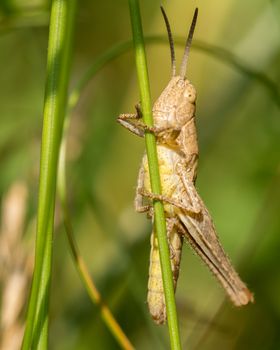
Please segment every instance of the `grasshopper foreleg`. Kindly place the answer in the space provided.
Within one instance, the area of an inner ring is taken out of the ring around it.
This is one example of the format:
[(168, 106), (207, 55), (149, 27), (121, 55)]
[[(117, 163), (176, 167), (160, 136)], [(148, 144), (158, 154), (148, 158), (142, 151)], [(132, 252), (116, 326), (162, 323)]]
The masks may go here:
[(169, 131), (175, 129), (173, 128), (167, 127), (163, 127), (149, 126), (143, 123), (142, 118), (142, 113), (141, 109), (140, 104), (136, 104), (135, 109), (136, 107), (136, 113), (133, 113), (121, 114), (118, 116), (117, 121), (124, 127), (134, 134), (140, 137), (144, 137), (146, 131), (153, 133), (157, 136), (161, 134)]
[(144, 137), (144, 130), (145, 132), (144, 124), (139, 120), (138, 115), (139, 114), (121, 114), (117, 119), (118, 122), (124, 127), (134, 134), (141, 137)]
[(161, 127), (161, 128), (153, 126), (149, 126), (145, 124), (140, 120), (139, 119), (138, 114), (121, 114), (117, 119), (118, 122), (124, 127), (134, 134), (140, 137), (144, 137), (146, 131), (153, 133), (157, 136), (162, 133), (170, 130), (170, 128), (168, 127)]

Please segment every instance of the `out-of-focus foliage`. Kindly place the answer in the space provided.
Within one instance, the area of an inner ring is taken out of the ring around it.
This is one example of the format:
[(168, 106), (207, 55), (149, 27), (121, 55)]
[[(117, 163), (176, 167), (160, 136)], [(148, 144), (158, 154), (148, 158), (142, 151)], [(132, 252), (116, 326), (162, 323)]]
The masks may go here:
[[(189, 59), (188, 76), (198, 91), (197, 117), (200, 151), (199, 172), (197, 186), (213, 217), (222, 242), (243, 278), (255, 294), (256, 303), (242, 309), (234, 309), (224, 297), (224, 293), (196, 256), (185, 245), (177, 293), (177, 299), (182, 337), (185, 349), (278, 349), (280, 342), (280, 277), (279, 270), (280, 228), (280, 180), (279, 153), (280, 125), (279, 101), (253, 76), (249, 77), (220, 59), (194, 48)], [(155, 326), (150, 319), (145, 302), (148, 270), (150, 226), (144, 215), (133, 213), (133, 200), (138, 168), (144, 148), (144, 142), (120, 127), (115, 121), (120, 112), (132, 112), (139, 99), (133, 53), (129, 52), (113, 61), (100, 71), (84, 92), (80, 101), (72, 116), (68, 146), (68, 193), (76, 237), (81, 251), (102, 294), (127, 334), (137, 349), (159, 349), (168, 347), (167, 329)], [(28, 186), (29, 194), (25, 233), (26, 241), (34, 241), (34, 218), (36, 211), (39, 158), (48, 28), (48, 2), (41, 0), (32, 1), (6, 0), (0, 2), (0, 158), (1, 162), (0, 185), (1, 198), (16, 181), (24, 181)], [(278, 85), (280, 73), (280, 29), (279, 24), (280, 2), (276, 0), (194, 1), (175, 0), (163, 2), (175, 35), (186, 36), (195, 5), (199, 7), (199, 19), (194, 38), (229, 50), (254, 70), (262, 72)], [(98, 308), (91, 304), (72, 264), (58, 211), (55, 238), (51, 309), (51, 349), (114, 349), (118, 346), (100, 319)], [(131, 38), (127, 1), (84, 1), (80, 5), (77, 22), (72, 74), (72, 87), (97, 55), (118, 42)], [(157, 97), (170, 78), (170, 59), (168, 46), (154, 44), (147, 47), (152, 98)], [(160, 1), (141, 1), (144, 34), (165, 34), (165, 27), (159, 9)], [(177, 62), (182, 58), (182, 48), (176, 46)]]

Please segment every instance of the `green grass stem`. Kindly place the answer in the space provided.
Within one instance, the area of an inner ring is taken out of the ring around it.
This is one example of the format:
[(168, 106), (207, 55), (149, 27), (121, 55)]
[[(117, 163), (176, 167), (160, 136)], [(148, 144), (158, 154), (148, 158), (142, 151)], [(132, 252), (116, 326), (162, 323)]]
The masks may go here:
[(49, 293), (51, 277), (52, 251), (54, 207), (56, 187), (57, 168), (60, 144), (66, 104), (69, 78), (74, 21), (76, 9), (76, 0), (52, 0), (51, 9), (47, 64), (47, 72), (44, 105), (40, 169), (39, 190), (35, 255), (35, 262), (31, 293), (28, 306), (26, 326), (22, 346), (22, 350), (28, 350), (32, 348), (41, 349), (47, 349), (48, 337), (48, 315)]
[[(171, 349), (176, 350), (181, 349), (179, 330), (177, 315), (174, 292), (173, 281), (167, 237), (164, 207), (162, 201), (153, 200), (154, 212), (154, 221), (155, 229), (158, 239), (162, 275), (167, 314), (168, 324), (170, 339)], [(138, 79), (140, 92), (141, 108), (143, 115), (143, 121), (149, 126), (153, 126), (153, 122), (152, 109), (148, 76), (146, 59), (144, 43), (139, 5), (137, 0), (129, 0), (131, 21)], [(151, 187), (153, 193), (157, 194), (161, 194), (161, 187), (156, 144), (156, 139), (154, 134), (150, 132), (145, 132), (145, 138), (146, 150), (148, 159)]]

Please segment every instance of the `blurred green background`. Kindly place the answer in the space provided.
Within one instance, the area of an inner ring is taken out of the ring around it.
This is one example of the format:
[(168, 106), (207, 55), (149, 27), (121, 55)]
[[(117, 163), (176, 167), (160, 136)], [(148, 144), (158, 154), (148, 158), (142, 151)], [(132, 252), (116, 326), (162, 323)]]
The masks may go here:
[[(193, 47), (189, 60), (188, 77), (197, 88), (197, 119), (200, 153), (197, 187), (212, 215), (221, 240), (233, 263), (255, 295), (255, 304), (239, 309), (234, 308), (226, 298), (223, 291), (200, 260), (185, 245), (176, 297), (184, 349), (280, 349), (280, 279), (279, 266), (280, 236), (279, 203), (280, 187), (279, 147), (280, 131), (278, 84), (280, 73), (280, 1), (274, 0), (182, 1), (142, 1), (141, 5), (144, 35), (167, 34), (159, 8), (161, 2), (166, 9), (174, 34), (186, 38), (195, 5), (199, 7), (199, 17), (194, 39), (226, 49), (240, 59), (248, 69), (242, 70), (218, 57), (215, 48), (206, 53)], [(115, 122), (119, 113), (134, 112), (134, 106), (139, 99), (133, 52), (129, 51), (102, 68), (84, 91), (77, 107), (72, 114), (68, 145), (68, 193), (75, 233), (82, 254), (103, 297), (109, 305), (125, 332), (137, 349), (169, 349), (167, 327), (156, 327), (149, 317), (146, 300), (149, 254), (150, 224), (144, 215), (134, 213), (133, 202), (138, 169), (144, 149), (144, 142), (128, 132)], [(0, 5), (0, 154), (1, 166), (0, 179), (1, 199), (15, 181), (23, 181), (28, 188), (28, 207), (25, 225), (25, 241), (34, 242), (40, 147), (48, 33), (49, 2), (42, 0), (1, 0)], [(118, 345), (101, 320), (98, 308), (91, 304), (72, 263), (58, 209), (56, 224), (51, 305), (50, 349), (118, 349)], [(117, 43), (131, 38), (128, 2), (123, 0), (98, 2), (87, 0), (79, 2), (72, 67), (71, 86), (74, 87), (96, 56)], [(152, 98), (156, 99), (170, 78), (171, 70), (168, 44), (148, 44), (147, 51)], [(176, 45), (177, 63), (181, 60), (183, 49)], [(269, 80), (259, 78), (254, 72), (263, 72)]]

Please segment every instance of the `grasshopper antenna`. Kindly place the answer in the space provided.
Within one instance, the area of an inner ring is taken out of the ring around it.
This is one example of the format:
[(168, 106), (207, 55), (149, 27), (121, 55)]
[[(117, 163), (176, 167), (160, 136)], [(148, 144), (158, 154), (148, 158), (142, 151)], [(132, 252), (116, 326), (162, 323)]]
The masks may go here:
[(168, 19), (168, 18), (162, 5), (160, 7), (162, 14), (163, 15), (167, 30), (169, 43), (171, 55), (172, 74), (172, 76), (173, 78), (176, 74), (176, 61), (175, 56), (174, 43), (170, 26)]
[(194, 14), (193, 19), (191, 25), (186, 43), (184, 54), (180, 70), (180, 75), (183, 79), (186, 75), (187, 63), (189, 55), (191, 44), (196, 23), (198, 14), (198, 8), (196, 8)]

